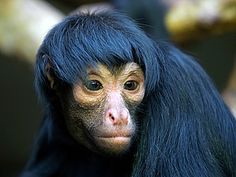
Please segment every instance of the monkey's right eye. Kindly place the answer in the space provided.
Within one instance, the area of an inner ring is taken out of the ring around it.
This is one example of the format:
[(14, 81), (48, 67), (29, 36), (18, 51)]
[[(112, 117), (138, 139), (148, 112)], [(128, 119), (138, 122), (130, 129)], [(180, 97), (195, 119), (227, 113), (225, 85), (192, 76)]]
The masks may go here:
[(89, 80), (84, 83), (84, 84), (87, 89), (91, 91), (97, 91), (103, 88), (102, 84), (97, 80)]

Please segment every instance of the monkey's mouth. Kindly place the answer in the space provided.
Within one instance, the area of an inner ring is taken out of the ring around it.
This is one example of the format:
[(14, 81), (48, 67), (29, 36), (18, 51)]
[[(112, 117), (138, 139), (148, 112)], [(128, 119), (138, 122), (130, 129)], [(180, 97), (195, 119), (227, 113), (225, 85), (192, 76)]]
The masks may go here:
[(95, 140), (97, 145), (101, 148), (108, 152), (118, 154), (124, 152), (130, 147), (131, 141), (132, 136), (105, 136), (103, 137), (96, 137)]
[(124, 136), (126, 135), (118, 135), (114, 136), (102, 136), (95, 138), (99, 140), (99, 141), (103, 141), (104, 143), (107, 142), (117, 144), (125, 144), (130, 142), (131, 138), (131, 137), (130, 135)]
[(111, 141), (112, 142), (113, 141), (118, 143), (121, 142), (119, 143), (130, 141), (131, 139), (131, 137), (129, 136), (114, 136), (110, 137), (97, 137), (97, 139), (104, 141)]

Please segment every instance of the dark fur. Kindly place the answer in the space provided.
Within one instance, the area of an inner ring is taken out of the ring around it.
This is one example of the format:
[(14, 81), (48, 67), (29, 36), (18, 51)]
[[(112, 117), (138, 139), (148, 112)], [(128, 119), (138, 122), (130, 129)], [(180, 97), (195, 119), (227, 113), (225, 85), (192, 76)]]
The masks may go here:
[[(38, 52), (36, 67), (36, 86), (37, 92), (44, 106), (45, 116), (35, 145), (33, 154), (22, 176), (23, 177), (117, 177), (129, 176), (138, 177), (142, 176), (147, 177), (236, 177), (236, 121), (208, 77), (199, 65), (190, 57), (168, 44), (159, 42), (155, 43), (142, 32), (131, 20), (124, 16), (116, 13), (87, 14), (77, 15), (68, 17), (49, 32)], [(128, 154), (120, 157), (108, 157), (96, 154), (77, 144), (68, 134), (61, 111), (57, 93), (50, 85), (45, 74), (45, 69), (48, 63), (52, 66), (51, 71), (57, 79), (55, 85), (62, 92), (66, 92), (76, 81), (85, 76), (87, 66), (95, 66), (99, 62), (111, 67), (117, 66), (132, 61), (138, 63), (144, 71), (146, 93), (140, 109), (142, 111), (137, 113), (140, 119), (139, 128), (140, 137)]]

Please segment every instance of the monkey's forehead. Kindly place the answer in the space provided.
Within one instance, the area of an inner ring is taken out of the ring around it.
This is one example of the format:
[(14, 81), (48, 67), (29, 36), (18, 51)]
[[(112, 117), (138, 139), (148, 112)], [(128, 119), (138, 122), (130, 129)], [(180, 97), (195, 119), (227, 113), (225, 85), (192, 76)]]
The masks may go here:
[(143, 72), (141, 68), (137, 63), (133, 62), (129, 62), (125, 64), (124, 64), (114, 67), (115, 66), (110, 67), (104, 64), (98, 63), (97, 66), (89, 67), (87, 71), (88, 75), (90, 74), (105, 75), (118, 75), (123, 74), (121, 75), (126, 75), (132, 72), (137, 72), (143, 74)]

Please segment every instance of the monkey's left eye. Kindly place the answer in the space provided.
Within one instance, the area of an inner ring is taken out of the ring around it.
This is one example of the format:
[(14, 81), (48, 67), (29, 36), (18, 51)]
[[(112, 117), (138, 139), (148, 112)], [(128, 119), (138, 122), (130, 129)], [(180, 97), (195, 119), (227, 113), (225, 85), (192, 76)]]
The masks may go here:
[(86, 82), (84, 83), (86, 84), (84, 84), (87, 89), (91, 91), (97, 91), (103, 88), (102, 84), (97, 80), (90, 80)]
[(128, 90), (132, 90), (130, 91), (137, 89), (138, 85), (139, 85), (137, 81), (131, 80), (129, 81), (127, 81), (124, 85), (124, 89)]

